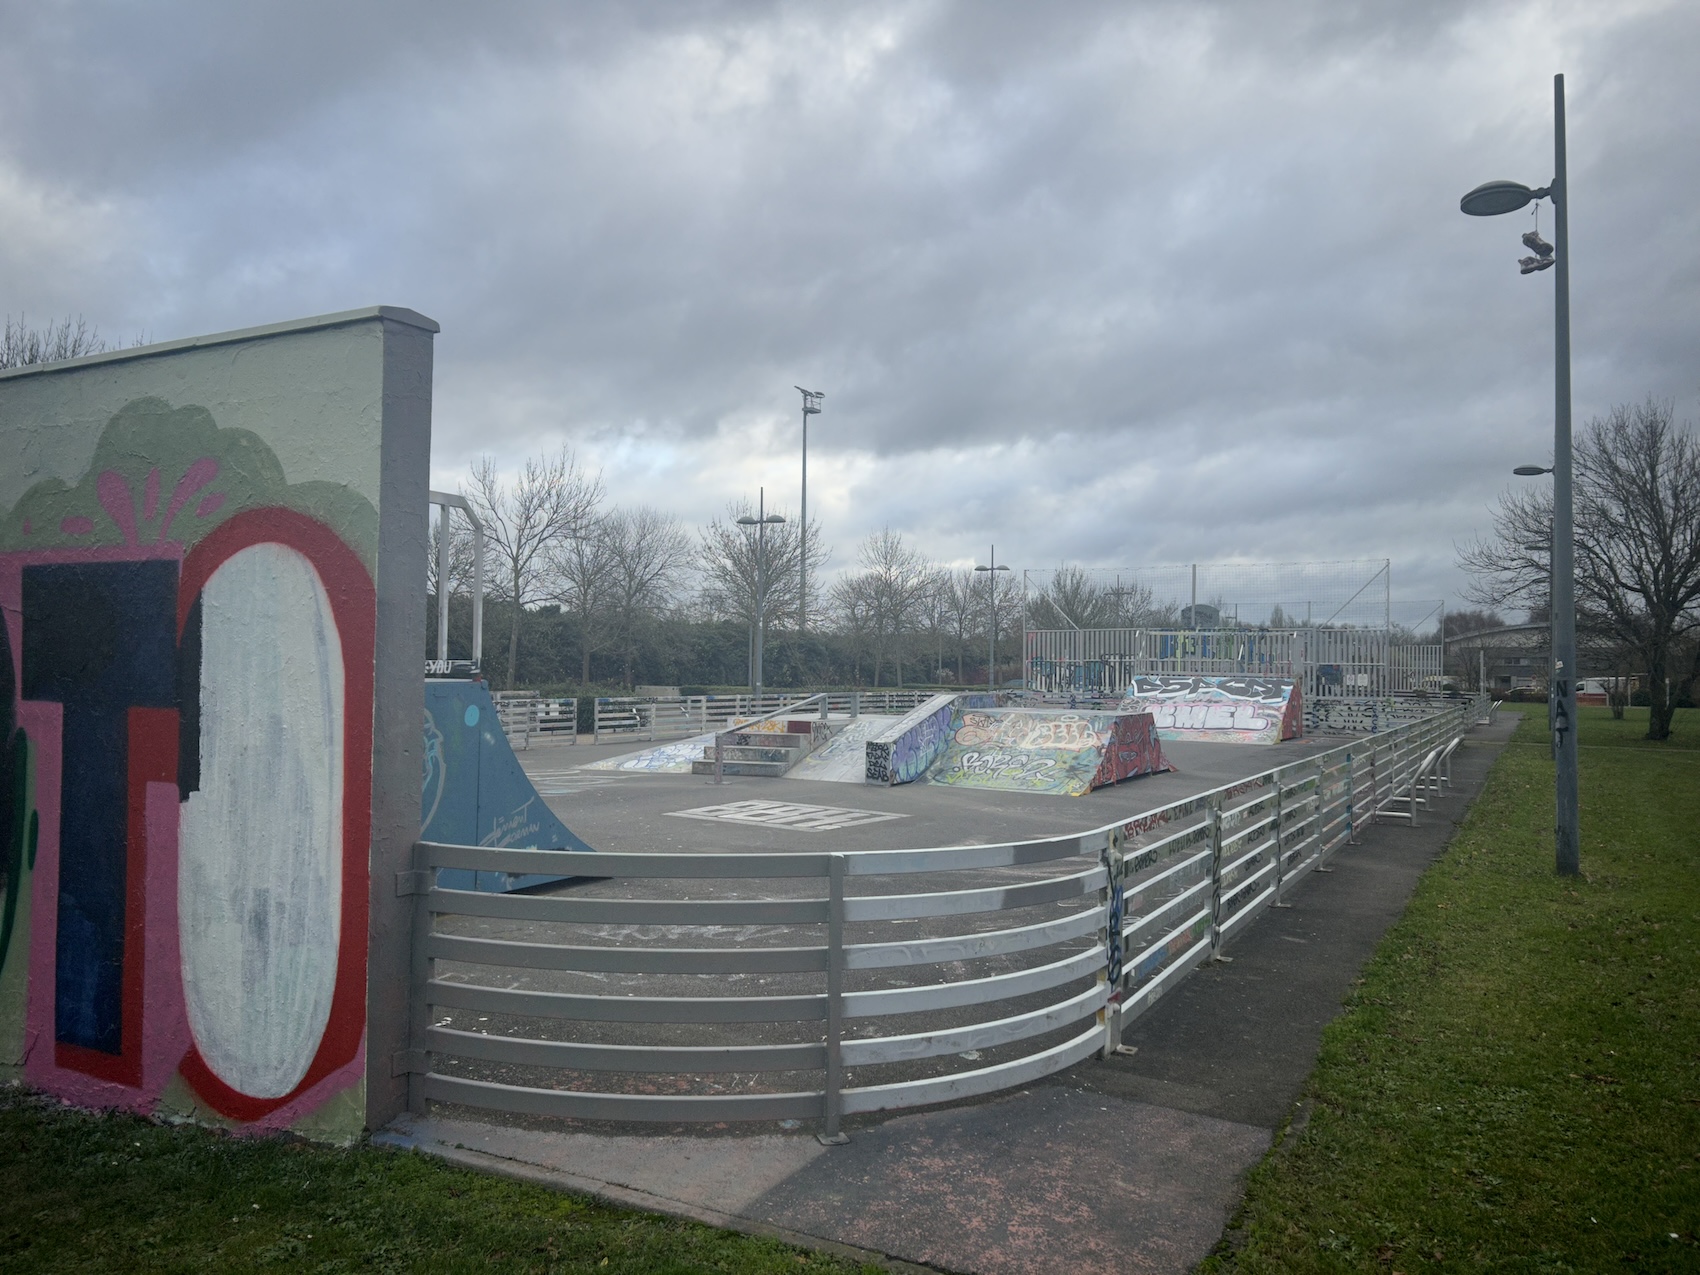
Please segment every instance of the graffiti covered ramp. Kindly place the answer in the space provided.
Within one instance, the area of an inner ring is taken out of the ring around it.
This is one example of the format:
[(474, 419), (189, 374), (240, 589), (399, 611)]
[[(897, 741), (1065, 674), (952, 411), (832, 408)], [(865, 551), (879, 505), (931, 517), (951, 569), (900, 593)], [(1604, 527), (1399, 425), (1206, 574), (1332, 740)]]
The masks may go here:
[(1271, 744), (1301, 737), (1304, 717), (1301, 691), (1291, 679), (1238, 676), (1222, 677), (1161, 675), (1134, 677), (1121, 704), (1125, 711), (1152, 713), (1160, 739), (1231, 743)]
[(1127, 778), (1172, 769), (1164, 759), (1152, 716), (1148, 713), (985, 708), (955, 710), (945, 746), (926, 774), (924, 782), (959, 787), (1077, 796)]
[[(481, 681), (427, 680), (425, 698), (421, 839), (450, 844), (589, 852), (592, 848), (560, 822), (537, 792), (503, 734), (491, 697)], [(573, 870), (565, 867), (561, 875), (496, 873), (441, 869), (438, 878), (444, 888), (501, 892), (565, 879)]]

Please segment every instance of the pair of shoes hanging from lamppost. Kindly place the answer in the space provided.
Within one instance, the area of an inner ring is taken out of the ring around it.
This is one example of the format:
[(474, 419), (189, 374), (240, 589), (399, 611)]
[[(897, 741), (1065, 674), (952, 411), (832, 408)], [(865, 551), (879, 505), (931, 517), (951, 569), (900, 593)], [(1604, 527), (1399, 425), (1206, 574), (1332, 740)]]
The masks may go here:
[(1554, 264), (1554, 247), (1540, 236), (1538, 229), (1525, 232), (1521, 237), (1523, 244), (1535, 254), (1519, 259), (1520, 273), (1526, 275), (1547, 269)]

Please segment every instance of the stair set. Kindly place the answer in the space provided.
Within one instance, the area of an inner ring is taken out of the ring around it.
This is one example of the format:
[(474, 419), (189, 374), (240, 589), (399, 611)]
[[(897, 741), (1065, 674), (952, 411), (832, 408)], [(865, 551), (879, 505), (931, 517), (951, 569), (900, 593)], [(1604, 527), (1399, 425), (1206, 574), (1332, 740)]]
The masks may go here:
[[(731, 730), (722, 735), (723, 771), (725, 775), (780, 777), (813, 751), (827, 743), (837, 731), (837, 726), (818, 719), (811, 718), (786, 721), (782, 731), (773, 729)], [(715, 772), (715, 748), (712, 743), (704, 747), (704, 757), (692, 761), (692, 774), (712, 776)]]

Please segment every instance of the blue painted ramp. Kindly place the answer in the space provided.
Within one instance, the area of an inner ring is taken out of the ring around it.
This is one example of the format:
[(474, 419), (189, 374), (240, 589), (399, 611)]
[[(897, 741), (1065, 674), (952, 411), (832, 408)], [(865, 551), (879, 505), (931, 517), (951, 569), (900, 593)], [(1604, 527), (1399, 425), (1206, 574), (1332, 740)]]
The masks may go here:
[[(486, 687), (479, 681), (429, 680), (425, 681), (422, 816), (421, 840), (464, 845), (591, 852), (591, 848), (555, 817), (533, 786), (507, 742)], [(577, 873), (564, 866), (562, 875), (518, 874), (451, 869), (439, 870), (439, 884), (444, 888), (502, 892), (565, 879)]]

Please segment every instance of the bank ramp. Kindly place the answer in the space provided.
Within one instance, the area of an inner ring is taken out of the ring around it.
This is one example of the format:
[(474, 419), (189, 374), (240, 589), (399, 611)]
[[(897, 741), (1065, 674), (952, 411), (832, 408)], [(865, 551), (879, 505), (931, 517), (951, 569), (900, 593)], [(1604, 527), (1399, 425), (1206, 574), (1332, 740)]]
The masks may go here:
[(896, 784), (919, 782), (1010, 791), (1079, 795), (1129, 777), (1168, 769), (1150, 714), (1117, 710), (1089, 711), (1043, 707), (1000, 707), (991, 692), (935, 696), (867, 741), (865, 775), (867, 783)]
[[(426, 680), (425, 698), (421, 840), (462, 845), (589, 852), (592, 848), (561, 823), (534, 788), (507, 741), (488, 691), (481, 681)], [(443, 888), (501, 892), (561, 880), (578, 874), (565, 864), (560, 874), (516, 874), (441, 868), (437, 879)]]

